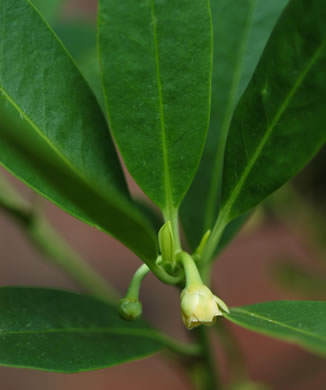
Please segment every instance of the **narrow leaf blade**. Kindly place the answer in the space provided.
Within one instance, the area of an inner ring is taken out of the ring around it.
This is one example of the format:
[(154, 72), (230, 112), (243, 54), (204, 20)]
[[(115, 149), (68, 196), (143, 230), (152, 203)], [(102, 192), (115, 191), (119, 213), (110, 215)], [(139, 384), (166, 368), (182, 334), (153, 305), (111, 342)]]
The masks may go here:
[(139, 185), (154, 202), (163, 209), (178, 206), (190, 185), (198, 165), (205, 139), (208, 125), (210, 98), (212, 39), (209, 4), (208, 0), (182, 0), (169, 4), (156, 0), (142, 0), (136, 2), (132, 0), (101, 0), (99, 4), (99, 17), (98, 21), (99, 35), (98, 43), (101, 60), (104, 90), (111, 129), (128, 169)]
[(248, 88), (241, 100), (234, 115), (226, 148), (225, 163), (223, 178), (222, 212), (224, 220), (230, 220), (255, 206), (298, 172), (317, 152), (326, 141), (324, 103), (326, 96), (326, 29), (325, 21), (326, 9), (317, 1), (297, 0), (289, 3), (276, 26)]
[(153, 229), (136, 208), (132, 207), (127, 199), (114, 193), (108, 194), (100, 191), (69, 169), (39, 137), (35, 139), (35, 135), (23, 126), (19, 127), (13, 126), (0, 107), (1, 124), (0, 129), (1, 146), (12, 151), (10, 155), (17, 164), (15, 172), (19, 178), (20, 171), (28, 173), (28, 185), (37, 190), (37, 185), (41, 181), (44, 196), (51, 195), (51, 200), (74, 215), (89, 222), (114, 236), (122, 242), (151, 267), (157, 255), (157, 248), (156, 237)]
[(3, 287), (0, 291), (0, 308), (1, 312), (0, 323), (0, 365), (16, 367), (20, 367), (67, 373), (72, 373), (97, 369), (111, 366), (142, 358), (156, 352), (163, 347), (155, 336), (155, 332), (142, 321), (130, 322), (123, 321), (119, 316), (115, 307), (90, 297), (64, 291), (47, 289), (31, 288)]
[(246, 0), (230, 4), (229, 0), (211, 1), (214, 36), (214, 53), (212, 87), (212, 103), (209, 129), (205, 148), (199, 169), (180, 209), (181, 220), (190, 246), (194, 249), (207, 229), (211, 229), (216, 218), (219, 208), (224, 152), (225, 144), (230, 123), (236, 105), (248, 84), (274, 26), (288, 0), (267, 1), (263, 0)]
[[(130, 200), (122, 170), (102, 112), (93, 94), (61, 43), (33, 6), (29, 0), (0, 0), (0, 32), (1, 38), (0, 65), (0, 99), (1, 113), (8, 114), (14, 118), (9, 125), (12, 136), (17, 139), (9, 141), (5, 134), (0, 144), (0, 164), (27, 184), (65, 210), (80, 219), (92, 225), (98, 226), (123, 242), (143, 259), (153, 259), (156, 255), (156, 244), (153, 232), (142, 218)], [(61, 172), (62, 176), (72, 180), (61, 181), (56, 171)], [(20, 136), (23, 144), (16, 151), (17, 141)], [(141, 233), (142, 238), (136, 243), (137, 228)], [(43, 167), (37, 164), (46, 162)], [(96, 198), (101, 202), (96, 205)], [(5, 118), (3, 125), (7, 126)]]
[[(1, 41), (2, 49), (0, 59), (0, 85), (2, 96), (2, 105), (6, 103), (19, 113), (20, 117), (31, 125), (31, 129), (40, 137), (44, 139), (55, 152), (74, 170), (101, 188), (108, 191), (113, 187), (126, 196), (126, 188), (121, 168), (112, 142), (107, 132), (107, 125), (94, 96), (60, 42), (28, 0), (1, 0), (0, 16), (3, 21), (0, 26), (0, 33), (5, 37)], [(2, 161), (6, 158), (6, 153), (0, 149)], [(33, 30), (33, 35), (25, 34), (29, 29)]]
[(314, 301), (273, 301), (236, 308), (232, 308), (231, 313), (224, 316), (231, 321), (241, 326), (254, 331), (283, 340), (288, 342), (297, 344), (319, 354), (326, 356), (326, 302)]

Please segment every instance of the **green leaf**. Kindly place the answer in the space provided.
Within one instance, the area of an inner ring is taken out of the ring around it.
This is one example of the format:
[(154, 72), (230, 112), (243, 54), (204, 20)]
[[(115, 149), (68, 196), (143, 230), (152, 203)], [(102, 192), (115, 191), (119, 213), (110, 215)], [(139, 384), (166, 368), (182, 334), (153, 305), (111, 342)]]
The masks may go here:
[(288, 0), (244, 0), (230, 4), (230, 0), (211, 0), (214, 34), (214, 53), (212, 91), (212, 106), (209, 131), (205, 148), (201, 163), (192, 185), (182, 204), (180, 212), (183, 225), (190, 247), (194, 249), (207, 229), (211, 229), (219, 209), (219, 194), (221, 190), (221, 179), (223, 168), (224, 149), (230, 123), (235, 106), (246, 87), (254, 71), (265, 45), (280, 14)]
[(125, 198), (110, 194), (103, 193), (77, 175), (60, 160), (56, 160), (55, 155), (51, 155), (52, 150), (45, 147), (46, 143), (40, 144), (33, 138), (34, 134), (23, 127), (19, 128), (10, 125), (0, 107), (1, 121), (0, 132), (1, 146), (14, 152), (13, 156), (23, 165), (25, 170), (32, 176), (28, 184), (33, 187), (33, 179), (37, 184), (38, 180), (51, 194), (55, 193), (61, 207), (70, 207), (68, 211), (81, 210), (86, 220), (92, 220), (95, 225), (101, 229), (108, 232), (121, 241), (143, 260), (154, 272), (157, 268), (153, 262), (157, 255), (157, 247), (156, 236), (153, 229), (146, 220)]
[(326, 356), (326, 302), (310, 301), (273, 301), (236, 308), (232, 308), (230, 314), (225, 314), (225, 317), (231, 321), (245, 328), (270, 336), (292, 343), (297, 344), (309, 350)]
[[(107, 128), (106, 122), (93, 94), (56, 37), (29, 2), (24, 0), (11, 1), (0, 0), (0, 17), (3, 21), (0, 26), (0, 32), (5, 38), (1, 40), (2, 50), (0, 56), (0, 107), (18, 118), (9, 125), (13, 137), (21, 136), (24, 148), (30, 149), (29, 158), (23, 150), (16, 150), (16, 144), (2, 139), (0, 145), (0, 163), (34, 189), (74, 216), (92, 225), (96, 225), (114, 236), (124, 243), (145, 261), (156, 258), (156, 239), (152, 230), (130, 201), (120, 164)], [(59, 178), (57, 172), (61, 172), (62, 177), (66, 177), (66, 181)], [(52, 164), (48, 173), (46, 168)], [(25, 33), (31, 30), (31, 34)]]
[(64, 2), (64, 0), (30, 0), (33, 5), (38, 9), (40, 13), (50, 24), (56, 20), (59, 14), (60, 9)]
[(324, 103), (326, 99), (326, 7), (320, 7), (320, 0), (296, 0), (289, 3), (275, 28), (253, 77), (235, 112), (226, 148), (221, 211), (221, 221), (228, 221), (254, 207), (298, 172), (317, 152), (326, 140)]
[[(59, 157), (81, 176), (83, 176), (103, 190), (109, 192), (113, 189), (119, 191), (122, 196), (127, 196), (127, 191), (121, 168), (112, 142), (108, 134), (107, 125), (96, 100), (82, 77), (57, 38), (40, 17), (36, 11), (27, 0), (14, 0), (15, 7), (10, 6), (13, 0), (1, 0), (1, 11), (0, 15), (4, 22), (0, 25), (0, 33), (6, 38), (2, 40), (2, 54), (0, 58), (0, 86), (3, 99), (10, 106), (27, 122), (31, 125), (31, 129), (53, 149)], [(28, 27), (32, 26), (33, 35), (25, 34)], [(7, 156), (5, 152), (1, 151), (1, 159), (5, 160)]]
[(158, 351), (162, 346), (156, 332), (141, 321), (129, 322), (120, 319), (116, 307), (107, 304), (94, 298), (64, 291), (47, 289), (31, 288), (3, 287), (0, 291), (0, 365), (7, 366), (28, 368), (67, 373), (72, 373), (97, 369), (111, 366), (142, 358)]
[(98, 40), (106, 102), (109, 115), (110, 126), (128, 169), (139, 185), (152, 200), (167, 213), (169, 210), (177, 208), (189, 187), (198, 166), (206, 136), (208, 125), (210, 102), (212, 47), (212, 36), (209, 4), (209, 0), (179, 0), (170, 4), (157, 0), (124, 0), (100, 0), (98, 26), (100, 35)]

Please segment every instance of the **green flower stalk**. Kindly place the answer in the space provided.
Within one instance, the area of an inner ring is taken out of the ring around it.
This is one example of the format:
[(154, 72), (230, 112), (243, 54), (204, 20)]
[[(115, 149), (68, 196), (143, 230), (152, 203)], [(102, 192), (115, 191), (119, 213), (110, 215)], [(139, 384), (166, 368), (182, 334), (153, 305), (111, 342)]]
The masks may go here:
[(200, 276), (199, 272), (193, 259), (187, 252), (179, 252), (179, 258), (183, 265), (186, 277), (186, 285), (181, 294), (181, 314), (183, 322), (188, 329), (192, 329), (201, 325), (205, 325), (210, 326), (214, 324), (217, 316), (223, 316), (224, 312), (229, 313), (229, 310), (227, 306), (221, 299), (214, 295), (208, 287), (204, 285)]
[(130, 321), (134, 320), (140, 317), (142, 313), (142, 305), (139, 299), (139, 295), (141, 284), (144, 278), (148, 273), (150, 271), (149, 267), (144, 263), (135, 273), (132, 279), (125, 297), (120, 300), (119, 305), (119, 313), (121, 317), (125, 320)]

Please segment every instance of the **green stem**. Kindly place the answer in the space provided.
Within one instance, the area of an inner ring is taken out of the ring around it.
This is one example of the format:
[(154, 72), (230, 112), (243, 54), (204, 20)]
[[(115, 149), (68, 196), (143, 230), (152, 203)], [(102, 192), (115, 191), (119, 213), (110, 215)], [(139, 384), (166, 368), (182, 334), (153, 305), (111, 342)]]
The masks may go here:
[(4, 176), (0, 175), (0, 208), (2, 208), (4, 212), (13, 217), (22, 224), (29, 223), (32, 214), (30, 205), (15, 189), (11, 184)]
[(198, 344), (194, 344), (184, 343), (177, 340), (165, 334), (158, 331), (149, 331), (149, 336), (159, 341), (164, 344), (167, 349), (172, 352), (182, 356), (197, 358), (202, 356), (202, 347)]
[(208, 240), (202, 255), (200, 262), (201, 267), (204, 267), (208, 265), (211, 261), (214, 256), (215, 251), (221, 239), (227, 223), (225, 216), (221, 213), (217, 219), (211, 234)]
[(213, 262), (209, 262), (206, 264), (201, 269), (200, 267), (200, 271), (202, 278), (203, 282), (207, 285), (210, 285), (211, 281), (211, 277), (212, 273)]
[(184, 269), (186, 278), (186, 287), (190, 286), (191, 285), (202, 285), (203, 283), (200, 275), (194, 260), (193, 259), (187, 252), (181, 251), (183, 252), (179, 252), (177, 257), (179, 261), (183, 264)]
[(232, 383), (239, 383), (244, 382), (248, 380), (248, 373), (247, 366), (243, 352), (239, 344), (225, 322), (226, 321), (218, 321), (215, 326), (216, 334), (218, 338), (225, 353), (226, 358), (228, 362), (230, 376)]
[(201, 345), (203, 354), (201, 360), (202, 370), (201, 381), (200, 385), (202, 390), (221, 390), (221, 385), (219, 377), (219, 373), (217, 368), (211, 346), (209, 335), (209, 329), (203, 326), (202, 326), (195, 330), (199, 344)]
[(10, 183), (1, 174), (0, 179), (1, 190), (0, 195), (0, 207), (21, 226), (30, 240), (39, 251), (46, 255), (47, 260), (62, 270), (78, 283), (86, 288), (89, 292), (98, 297), (107, 301), (116, 303), (119, 294), (79, 256), (61, 237), (40, 214), (38, 210), (34, 210), (28, 202), (26, 202)]
[(133, 277), (128, 288), (128, 290), (126, 294), (126, 298), (133, 298), (138, 300), (139, 299), (139, 295), (141, 284), (144, 278), (148, 273), (150, 271), (149, 267), (145, 264), (143, 264), (143, 265), (139, 267), (133, 276)]
[(184, 277), (183, 271), (174, 276), (169, 274), (160, 266), (155, 263), (148, 264), (148, 265), (152, 273), (161, 281), (166, 284), (173, 285), (177, 285), (179, 284), (183, 281)]

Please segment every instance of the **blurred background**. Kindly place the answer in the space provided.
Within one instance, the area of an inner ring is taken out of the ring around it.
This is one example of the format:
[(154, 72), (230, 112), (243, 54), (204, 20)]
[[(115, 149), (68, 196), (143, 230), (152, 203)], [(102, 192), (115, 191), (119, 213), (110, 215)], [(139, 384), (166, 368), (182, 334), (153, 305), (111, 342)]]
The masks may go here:
[[(326, 190), (325, 174), (326, 149), (324, 149), (298, 177), (269, 198), (253, 215), (234, 241), (225, 250), (214, 267), (213, 282), (221, 297), (231, 306), (241, 305), (279, 299), (315, 299), (324, 300), (326, 296)], [(0, 390), (85, 389), (99, 390), (115, 388), (120, 390), (129, 389), (131, 385), (135, 389), (191, 389), (190, 383), (179, 365), (165, 359), (162, 355), (95, 372), (68, 375), (9, 368), (0, 368)], [(243, 355), (246, 361), (250, 378), (257, 382), (266, 384), (270, 389), (283, 390), (324, 390), (326, 386), (326, 360), (313, 355), (298, 348), (227, 324), (239, 343), (239, 350), (235, 353), (238, 358)], [(76, 220), (45, 200), (41, 198), (0, 168), (0, 176), (5, 178), (27, 202), (45, 214), (49, 222), (79, 254), (116, 288), (123, 293), (126, 289), (133, 273), (140, 264), (139, 260), (118, 242), (107, 235)], [(1, 206), (1, 194), (7, 190), (0, 182), (0, 285), (48, 286), (82, 291), (80, 287), (55, 266), (33, 245), (24, 232), (23, 225)], [(46, 17), (73, 56), (80, 69), (103, 104), (98, 81), (95, 42), (96, 0), (63, 0), (57, 13), (44, 9)], [(172, 287), (165, 286), (149, 275), (144, 282), (141, 294), (145, 318), (152, 324), (186, 341), (187, 335), (180, 318), (178, 291)], [(218, 340), (218, 327), (216, 327), (217, 335), (215, 345), (222, 376), (228, 381), (231, 377)], [(144, 196), (129, 177), (129, 183), (132, 193), (139, 197)], [(34, 0), (40, 8), (46, 6), (43, 0)]]

